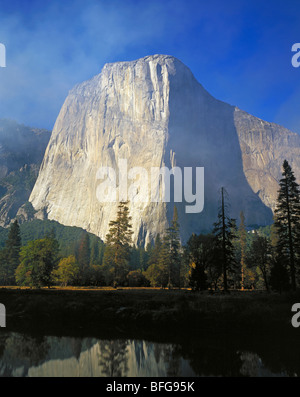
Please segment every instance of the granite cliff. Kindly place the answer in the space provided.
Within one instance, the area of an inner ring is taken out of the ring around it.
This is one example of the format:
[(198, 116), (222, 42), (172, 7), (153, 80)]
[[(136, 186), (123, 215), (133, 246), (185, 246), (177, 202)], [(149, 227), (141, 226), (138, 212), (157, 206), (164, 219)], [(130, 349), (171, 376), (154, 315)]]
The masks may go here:
[(14, 121), (5, 119), (0, 119), (0, 226), (5, 227), (9, 225), (11, 221), (17, 218), (21, 222), (33, 218), (34, 212), (32, 207), (28, 200), (38, 174), (39, 170), (51, 133), (46, 130), (33, 128), (18, 124)]
[[(79, 226), (104, 239), (111, 221), (116, 215), (117, 202), (99, 202), (99, 169), (105, 166), (117, 170), (120, 159), (126, 160), (128, 169), (143, 167), (150, 176), (152, 167), (204, 167), (204, 209), (199, 213), (186, 213), (186, 202), (176, 203), (183, 241), (193, 232), (208, 231), (216, 219), (221, 185), (225, 187), (229, 195), (232, 216), (238, 218), (240, 211), (244, 211), (248, 225), (264, 225), (272, 223), (272, 213), (276, 199), (282, 163), (285, 158), (290, 162), (295, 172), (296, 177), (300, 177), (300, 136), (276, 124), (265, 122), (211, 96), (195, 78), (189, 68), (172, 56), (154, 55), (130, 62), (121, 62), (105, 65), (99, 75), (74, 87), (66, 99), (57, 118), (35, 185), (29, 199), (35, 210), (44, 212), (48, 218), (70, 226)], [(172, 197), (170, 202), (152, 202), (147, 199), (145, 189), (135, 188), (135, 193), (141, 200), (129, 203), (134, 233), (134, 242), (144, 244), (152, 240), (157, 233), (163, 233), (172, 215), (173, 208)]]

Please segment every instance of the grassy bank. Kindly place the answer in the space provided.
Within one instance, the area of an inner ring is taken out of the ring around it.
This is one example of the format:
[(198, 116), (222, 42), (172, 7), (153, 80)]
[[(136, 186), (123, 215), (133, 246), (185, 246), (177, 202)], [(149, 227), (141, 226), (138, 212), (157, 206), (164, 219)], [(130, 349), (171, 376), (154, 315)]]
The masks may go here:
[(197, 293), (190, 291), (143, 289), (56, 289), (58, 288), (37, 290), (10, 288), (0, 288), (0, 302), (6, 306), (7, 326), (7, 331), (34, 332), (46, 334), (99, 336), (104, 337), (111, 337), (115, 335), (139, 335), (143, 337), (154, 335), (161, 338), (172, 335), (176, 337), (190, 333), (237, 334), (246, 333), (250, 335), (267, 333), (271, 336), (286, 334), (292, 336), (299, 332), (291, 326), (291, 307), (293, 303), (300, 302), (300, 294), (281, 295), (256, 292), (232, 292), (228, 295), (203, 293)]

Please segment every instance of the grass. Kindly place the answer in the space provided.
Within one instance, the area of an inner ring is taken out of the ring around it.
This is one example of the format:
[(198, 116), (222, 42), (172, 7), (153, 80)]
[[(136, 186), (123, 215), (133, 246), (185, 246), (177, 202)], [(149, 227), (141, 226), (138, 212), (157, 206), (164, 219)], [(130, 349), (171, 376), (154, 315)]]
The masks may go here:
[(300, 300), (299, 292), (292, 294), (279, 294), (254, 291), (249, 292), (233, 291), (229, 294), (215, 293), (196, 293), (190, 290), (165, 290), (150, 288), (124, 288), (120, 289), (87, 287), (77, 288), (68, 287), (64, 288), (38, 289), (2, 287), (0, 291), (0, 302), (6, 305), (7, 321), (7, 329), (0, 328), (4, 333), (12, 331), (27, 334), (31, 337), (50, 336), (92, 337), (109, 341), (116, 339), (147, 340), (153, 342), (172, 344), (183, 358), (188, 359), (197, 373), (202, 374), (204, 368), (209, 372), (231, 376), (231, 366), (241, 366), (237, 352), (251, 352), (262, 360), (266, 366), (276, 373), (286, 372), (291, 375), (300, 373), (299, 351), (300, 347), (299, 329), (291, 327), (291, 306)]
[(0, 302), (6, 306), (7, 322), (7, 330), (35, 332), (64, 335), (77, 334), (93, 335), (121, 333), (144, 336), (165, 335), (169, 336), (170, 332), (175, 336), (185, 335), (190, 332), (207, 333), (234, 333), (239, 334), (244, 332), (260, 334), (265, 333), (277, 335), (295, 333), (295, 329), (291, 328), (291, 307), (293, 303), (300, 302), (300, 293), (290, 294), (270, 294), (262, 292), (246, 292), (236, 291), (229, 294), (215, 293), (197, 293), (190, 290), (164, 290), (152, 288), (124, 288), (120, 289), (84, 287), (80, 288), (68, 287), (64, 288), (36, 289), (13, 287), (1, 287), (0, 292)]

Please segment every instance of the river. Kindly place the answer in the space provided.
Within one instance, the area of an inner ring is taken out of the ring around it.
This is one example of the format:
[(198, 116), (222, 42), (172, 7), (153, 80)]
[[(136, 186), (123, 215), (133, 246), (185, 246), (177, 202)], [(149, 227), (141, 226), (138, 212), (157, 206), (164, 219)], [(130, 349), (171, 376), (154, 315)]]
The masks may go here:
[(0, 377), (7, 377), (161, 377), (170, 376), (183, 377), (216, 376), (245, 376), (249, 377), (272, 376), (298, 376), (299, 362), (292, 359), (291, 363), (285, 364), (285, 356), (280, 357), (280, 350), (274, 348), (273, 355), (271, 351), (272, 343), (265, 360), (257, 352), (249, 350), (239, 350), (236, 344), (217, 342), (207, 339), (195, 345), (191, 339), (185, 343), (160, 343), (151, 341), (132, 339), (121, 339), (107, 340), (90, 337), (80, 337), (35, 336), (12, 332), (0, 332)]

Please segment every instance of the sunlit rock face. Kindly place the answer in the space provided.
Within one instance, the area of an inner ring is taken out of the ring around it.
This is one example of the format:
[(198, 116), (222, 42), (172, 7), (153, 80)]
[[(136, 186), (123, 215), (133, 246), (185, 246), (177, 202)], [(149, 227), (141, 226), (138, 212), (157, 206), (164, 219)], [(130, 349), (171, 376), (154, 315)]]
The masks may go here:
[[(212, 345), (210, 339), (204, 339), (196, 351), (192, 348), (186, 350), (186, 347), (177, 344), (150, 342), (143, 340), (129, 340), (123, 339), (107, 340), (92, 338), (59, 337), (53, 336), (31, 336), (27, 334), (10, 333), (1, 335), (0, 344), (0, 377), (118, 377), (183, 377), (206, 376), (229, 376), (274, 377), (287, 376), (291, 372), (284, 369), (287, 362), (283, 361), (281, 371), (277, 374), (278, 366), (271, 360), (266, 360), (256, 353), (245, 350), (238, 350), (234, 348), (235, 344)], [(228, 363), (218, 360), (222, 353), (229, 357)], [(296, 371), (293, 376), (297, 376)]]
[(2, 337), (2, 349), (0, 357), (0, 376), (12, 377), (123, 377), (190, 376), (194, 376), (195, 374), (188, 361), (177, 354), (175, 345), (154, 343), (136, 340), (101, 340), (93, 338), (54, 337), (50, 336), (36, 338), (26, 335), (13, 333)]
[(134, 234), (133, 239), (136, 244), (146, 244), (154, 239), (155, 235), (164, 232), (172, 215), (174, 203), (171, 195), (170, 202), (151, 202), (151, 168), (179, 166), (183, 174), (184, 167), (193, 167), (193, 188), (195, 193), (195, 167), (204, 167), (204, 210), (198, 213), (186, 213), (186, 201), (183, 193), (183, 202), (176, 202), (183, 241), (192, 233), (209, 231), (217, 215), (221, 187), (225, 186), (230, 203), (231, 216), (238, 218), (240, 211), (244, 211), (248, 225), (271, 223), (283, 159), (287, 158), (300, 176), (299, 157), (300, 147), (299, 136), (277, 125), (264, 122), (232, 106), (213, 98), (197, 81), (190, 70), (176, 58), (164, 55), (154, 55), (130, 62), (121, 62), (105, 65), (101, 73), (90, 80), (78, 85), (71, 90), (63, 105), (55, 124), (36, 183), (30, 197), (30, 201), (36, 210), (45, 212), (48, 218), (70, 226), (79, 226), (105, 239), (109, 226), (109, 222), (116, 217), (117, 202), (100, 202), (99, 193), (103, 187), (99, 172), (100, 167), (110, 167), (116, 171), (116, 184), (119, 188), (119, 164), (124, 171), (124, 164), (121, 160), (127, 160), (127, 170), (137, 167), (143, 167), (148, 179), (144, 175), (128, 181), (128, 189), (134, 198), (129, 204)]

